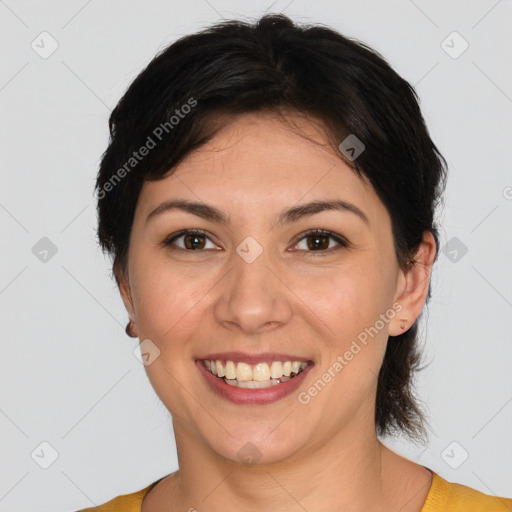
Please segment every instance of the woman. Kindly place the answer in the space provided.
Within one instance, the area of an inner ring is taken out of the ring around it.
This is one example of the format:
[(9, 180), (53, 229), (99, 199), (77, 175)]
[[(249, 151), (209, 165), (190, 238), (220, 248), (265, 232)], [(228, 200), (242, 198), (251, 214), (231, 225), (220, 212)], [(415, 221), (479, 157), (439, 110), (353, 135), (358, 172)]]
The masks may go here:
[(110, 120), (111, 142), (103, 157), (97, 183), (100, 244), (113, 258), (113, 271), (130, 319), (126, 333), (141, 340), (141, 353), (150, 382), (172, 416), (180, 469), (133, 494), (118, 497), (94, 510), (152, 512), (185, 510), (306, 511), (512, 511), (512, 500), (491, 496), (446, 480), (428, 468), (401, 457), (383, 445), (379, 437), (401, 432), (414, 439), (424, 439), (426, 422), (413, 394), (412, 378), (419, 365), (416, 325), (430, 294), (430, 273), (438, 252), (438, 234), (433, 215), (446, 183), (446, 163), (427, 133), (414, 90), (375, 51), (322, 26), (300, 27), (283, 15), (267, 15), (252, 25), (233, 20), (180, 39), (157, 56), (137, 78), (114, 110)]

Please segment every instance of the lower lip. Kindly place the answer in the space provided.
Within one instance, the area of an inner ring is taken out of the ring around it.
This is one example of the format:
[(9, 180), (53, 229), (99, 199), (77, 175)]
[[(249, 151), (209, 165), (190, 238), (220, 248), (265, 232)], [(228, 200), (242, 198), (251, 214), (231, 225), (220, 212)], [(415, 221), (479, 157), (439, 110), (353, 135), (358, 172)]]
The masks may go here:
[(313, 366), (310, 362), (304, 370), (294, 377), (287, 381), (267, 388), (258, 389), (244, 388), (236, 387), (225, 383), (223, 379), (213, 375), (210, 371), (208, 371), (201, 360), (196, 360), (196, 364), (213, 391), (220, 396), (236, 404), (248, 404), (261, 405), (273, 403), (289, 395), (299, 387), (307, 374)]

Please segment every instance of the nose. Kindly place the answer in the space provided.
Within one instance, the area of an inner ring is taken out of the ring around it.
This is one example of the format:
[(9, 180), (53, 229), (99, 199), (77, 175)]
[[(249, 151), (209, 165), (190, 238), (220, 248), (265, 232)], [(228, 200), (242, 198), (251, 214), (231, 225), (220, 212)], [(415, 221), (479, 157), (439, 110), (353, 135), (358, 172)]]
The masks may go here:
[(285, 283), (283, 277), (279, 275), (277, 269), (271, 267), (271, 263), (264, 252), (252, 262), (248, 262), (237, 254), (232, 255), (233, 267), (221, 284), (221, 291), (215, 305), (214, 311), (216, 320), (226, 328), (238, 330), (248, 335), (260, 334), (273, 328), (277, 328), (288, 323), (292, 315), (292, 308), (290, 302), (291, 292)]

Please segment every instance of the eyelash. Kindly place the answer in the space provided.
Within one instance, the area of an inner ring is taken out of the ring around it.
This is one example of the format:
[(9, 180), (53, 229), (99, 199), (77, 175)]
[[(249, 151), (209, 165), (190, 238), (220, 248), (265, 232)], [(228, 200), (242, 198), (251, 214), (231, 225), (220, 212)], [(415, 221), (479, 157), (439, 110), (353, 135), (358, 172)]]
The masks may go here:
[[(345, 248), (349, 246), (348, 241), (343, 237), (327, 230), (319, 229), (312, 229), (301, 234), (299, 238), (298, 237), (294, 243), (294, 247), (296, 245), (304, 239), (313, 236), (322, 236), (329, 237), (336, 241), (340, 246), (324, 250), (312, 251), (304, 251), (308, 253), (308, 257), (321, 257), (327, 255), (340, 248)], [(176, 240), (186, 235), (197, 235), (204, 236), (209, 239), (210, 239), (207, 233), (201, 230), (184, 230), (172, 235), (163, 241), (162, 245), (173, 250), (179, 250), (187, 252), (202, 252), (207, 249), (190, 250), (179, 247), (171, 247)]]

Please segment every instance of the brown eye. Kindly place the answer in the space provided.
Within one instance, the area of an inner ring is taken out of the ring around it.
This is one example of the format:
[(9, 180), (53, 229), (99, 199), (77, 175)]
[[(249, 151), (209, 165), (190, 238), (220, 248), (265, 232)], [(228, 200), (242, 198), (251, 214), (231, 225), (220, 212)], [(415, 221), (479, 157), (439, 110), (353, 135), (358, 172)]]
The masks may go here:
[(204, 239), (205, 237), (202, 235), (192, 234), (188, 234), (183, 236), (183, 240), (185, 248), (193, 250), (202, 249), (203, 249), (205, 244)]
[[(347, 241), (342, 237), (326, 230), (312, 230), (303, 234), (296, 246), (299, 250), (303, 250), (307, 252), (326, 252), (330, 253), (331, 249), (335, 250), (340, 247), (347, 247), (348, 245)], [(330, 244), (332, 240), (336, 243), (334, 245)]]
[[(216, 247), (204, 233), (197, 231), (185, 230), (165, 240), (163, 244), (165, 246), (176, 246), (176, 248), (188, 251), (201, 251), (208, 248), (206, 245), (209, 240), (214, 249)], [(180, 244), (175, 242), (180, 241)]]
[(322, 249), (324, 250), (329, 248), (329, 237), (325, 235), (311, 235), (305, 238), (308, 240), (307, 247), (312, 250)]

